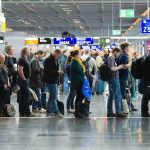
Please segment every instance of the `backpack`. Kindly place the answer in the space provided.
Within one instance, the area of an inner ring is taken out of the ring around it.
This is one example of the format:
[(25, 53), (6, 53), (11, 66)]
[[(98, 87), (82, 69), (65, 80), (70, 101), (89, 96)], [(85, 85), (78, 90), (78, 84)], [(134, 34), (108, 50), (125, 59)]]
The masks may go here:
[(108, 61), (109, 57), (100, 67), (99, 70), (100, 79), (103, 81), (108, 81), (112, 78), (113, 74), (113, 73), (109, 66), (108, 65)]
[(142, 57), (132, 62), (131, 68), (131, 72), (132, 76), (136, 79), (142, 79), (143, 74), (142, 71), (143, 73), (142, 68), (142, 60), (143, 62), (142, 58), (143, 59)]
[(3, 106), (2, 111), (2, 112), (1, 116), (4, 117), (14, 117), (16, 113), (16, 111), (14, 107), (14, 106), (11, 105), (11, 104), (7, 104)]
[(87, 78), (90, 76), (89, 65), (88, 63), (91, 58), (90, 56), (84, 61), (83, 62), (83, 63), (86, 69), (86, 73), (85, 73)]

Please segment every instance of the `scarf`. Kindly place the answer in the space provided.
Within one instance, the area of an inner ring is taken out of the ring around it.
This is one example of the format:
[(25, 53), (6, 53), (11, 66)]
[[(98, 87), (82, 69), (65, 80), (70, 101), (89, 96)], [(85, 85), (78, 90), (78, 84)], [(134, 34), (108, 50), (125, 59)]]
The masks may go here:
[(81, 60), (75, 57), (72, 57), (72, 60), (76, 60), (80, 65), (84, 73), (86, 72), (86, 69), (84, 65)]

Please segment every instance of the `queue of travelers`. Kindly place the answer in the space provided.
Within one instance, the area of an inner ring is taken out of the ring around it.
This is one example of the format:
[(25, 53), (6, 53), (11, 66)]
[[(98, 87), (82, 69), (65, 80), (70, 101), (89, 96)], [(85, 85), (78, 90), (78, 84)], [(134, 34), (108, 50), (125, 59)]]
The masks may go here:
[[(29, 48), (25, 47), (21, 50), (20, 58), (17, 60), (14, 56), (14, 51), (13, 46), (7, 46), (4, 54), (0, 54), (0, 116), (3, 117), (3, 109), (6, 104), (11, 104), (11, 97), (12, 93), (20, 92), (20, 98), (16, 97), (19, 104), (19, 113), (20, 117), (36, 117), (35, 113), (46, 113), (47, 117), (52, 118), (63, 118), (62, 110), (64, 106), (58, 104), (58, 87), (61, 83), (63, 94), (68, 94), (66, 105), (67, 113), (72, 113), (77, 118), (85, 118), (89, 116), (90, 112), (90, 100), (86, 100), (82, 90), (85, 80), (88, 81), (89, 88), (91, 92), (91, 95), (97, 94), (102, 94), (105, 90), (106, 85), (108, 85), (107, 115), (107, 117), (116, 117), (123, 118), (127, 117), (130, 111), (137, 111), (133, 104), (132, 99), (136, 99), (137, 91), (137, 82), (139, 82), (132, 74), (132, 64), (139, 59), (137, 52), (134, 52), (132, 56), (129, 55), (130, 51), (130, 43), (125, 42), (120, 45), (120, 48), (115, 48), (110, 51), (105, 51), (92, 53), (89, 48), (83, 51), (75, 49), (69, 52), (58, 49), (46, 56), (45, 51), (39, 50), (31, 57)], [(144, 58), (142, 68), (143, 75), (140, 80), (149, 83), (150, 74), (147, 70), (150, 66), (150, 49), (148, 46), (147, 50), (148, 50), (147, 54)], [(148, 107), (148, 103), (150, 99), (150, 95), (144, 92), (143, 96), (141, 110), (142, 117), (149, 117)], [(31, 90), (33, 90), (38, 100), (31, 101)], [(131, 93), (131, 98), (130, 103), (127, 99), (127, 88)], [(98, 93), (96, 91), (96, 81), (99, 80), (98, 90), (101, 91)], [(108, 73), (110, 75), (108, 79), (104, 80), (107, 76)], [(49, 97), (47, 99), (47, 92), (49, 93)], [(131, 105), (131, 110), (129, 109), (129, 105)], [(32, 105), (32, 108), (29, 106)]]

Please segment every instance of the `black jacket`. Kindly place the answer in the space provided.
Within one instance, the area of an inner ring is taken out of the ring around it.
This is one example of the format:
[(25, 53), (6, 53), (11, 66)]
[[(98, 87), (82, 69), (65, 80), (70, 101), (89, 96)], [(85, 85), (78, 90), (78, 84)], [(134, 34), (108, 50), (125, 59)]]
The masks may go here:
[(143, 72), (143, 79), (146, 81), (150, 81), (150, 55), (146, 55), (148, 56), (145, 56), (143, 63), (143, 70), (142, 68)]
[(5, 67), (0, 67), (0, 87), (4, 87), (4, 84), (7, 84), (8, 86), (8, 72)]
[(56, 84), (58, 80), (59, 76), (59, 72), (58, 74), (59, 69), (59, 65), (58, 60), (54, 60), (56, 59), (52, 56), (54, 55), (50, 55), (44, 62), (44, 78), (46, 83), (52, 83)]
[(39, 60), (38, 62), (37, 58), (32, 58), (30, 64), (31, 71), (30, 82), (30, 87), (33, 88), (40, 88), (44, 86), (43, 79), (43, 75), (42, 77), (43, 73), (43, 69), (40, 67)]

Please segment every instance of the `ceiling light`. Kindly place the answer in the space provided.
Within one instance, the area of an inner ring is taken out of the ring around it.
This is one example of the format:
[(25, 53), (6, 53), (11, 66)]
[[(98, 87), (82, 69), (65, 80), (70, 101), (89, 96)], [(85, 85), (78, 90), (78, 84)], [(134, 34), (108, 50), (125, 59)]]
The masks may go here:
[(63, 10), (66, 12), (71, 12), (73, 10)]
[(82, 26), (78, 26), (81, 28), (79, 29), (84, 29), (84, 27)]
[(67, 6), (69, 5), (60, 5), (58, 6), (63, 7)]
[(70, 8), (61, 8), (64, 10), (70, 10)]

